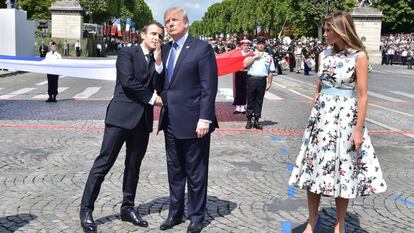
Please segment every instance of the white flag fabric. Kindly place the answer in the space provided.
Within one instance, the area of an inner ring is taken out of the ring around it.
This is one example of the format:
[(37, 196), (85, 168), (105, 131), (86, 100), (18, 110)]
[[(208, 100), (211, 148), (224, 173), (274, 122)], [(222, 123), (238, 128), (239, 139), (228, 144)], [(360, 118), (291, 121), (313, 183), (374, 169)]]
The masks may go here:
[(0, 56), (0, 69), (4, 69), (48, 74), (52, 74), (75, 77), (91, 79), (108, 80), (116, 80), (116, 65), (115, 67), (116, 60), (94, 60), (72, 59), (48, 60), (40, 58), (30, 57)]

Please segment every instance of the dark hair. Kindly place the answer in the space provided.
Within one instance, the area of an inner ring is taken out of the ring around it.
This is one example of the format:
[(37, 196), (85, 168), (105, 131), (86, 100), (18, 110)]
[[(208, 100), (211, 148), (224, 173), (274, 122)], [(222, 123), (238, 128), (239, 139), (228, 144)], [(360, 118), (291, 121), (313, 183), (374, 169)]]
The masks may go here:
[(49, 44), (52, 45), (57, 45), (56, 42), (53, 41)]
[(164, 26), (160, 23), (157, 21), (153, 20), (149, 22), (145, 25), (144, 26), (141, 31), (144, 33), (147, 33), (147, 30), (150, 25), (155, 25), (163, 30), (163, 35), (164, 33)]

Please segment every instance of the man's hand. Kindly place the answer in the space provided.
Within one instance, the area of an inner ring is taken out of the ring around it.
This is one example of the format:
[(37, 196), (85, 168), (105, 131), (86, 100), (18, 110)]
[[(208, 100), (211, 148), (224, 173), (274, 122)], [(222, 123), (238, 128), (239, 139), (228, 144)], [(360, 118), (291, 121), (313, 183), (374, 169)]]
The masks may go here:
[(163, 102), (161, 97), (157, 95), (155, 100), (154, 105), (157, 106), (162, 107), (163, 106)]
[(199, 121), (197, 125), (196, 134), (197, 132), (197, 137), (200, 138), (204, 137), (208, 132), (209, 130), (209, 123), (207, 122)]
[(157, 65), (160, 65), (162, 63), (161, 54), (161, 44), (159, 39), (156, 44), (156, 48), (153, 53), (154, 55), (154, 59)]

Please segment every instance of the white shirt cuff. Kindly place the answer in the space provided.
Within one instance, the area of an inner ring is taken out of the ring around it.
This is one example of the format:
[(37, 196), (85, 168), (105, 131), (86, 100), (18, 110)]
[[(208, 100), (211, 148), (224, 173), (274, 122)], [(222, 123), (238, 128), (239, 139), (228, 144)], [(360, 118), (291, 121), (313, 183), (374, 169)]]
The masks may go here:
[(157, 95), (155, 91), (154, 92), (154, 93), (152, 97), (148, 103), (151, 105), (154, 105)]
[(203, 119), (199, 119), (199, 122), (202, 122), (211, 124), (212, 122), (213, 121)]
[(159, 65), (158, 66), (155, 62), (155, 70), (156, 70), (158, 74), (162, 74), (161, 73), (163, 70), (163, 63), (162, 63)]

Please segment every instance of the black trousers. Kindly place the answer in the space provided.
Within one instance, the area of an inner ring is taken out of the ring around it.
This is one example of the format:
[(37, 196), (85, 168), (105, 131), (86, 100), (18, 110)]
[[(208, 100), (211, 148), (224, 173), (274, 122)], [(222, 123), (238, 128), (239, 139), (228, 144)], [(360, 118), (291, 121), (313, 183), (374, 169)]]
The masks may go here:
[(58, 75), (48, 74), (47, 73), (48, 85), (48, 94), (49, 96), (53, 95), (57, 95), (58, 93)]
[(414, 62), (414, 58), (409, 58), (411, 59), (407, 59), (407, 67), (408, 69), (412, 69), (412, 66)]
[(261, 116), (263, 101), (265, 93), (266, 85), (267, 85), (266, 81), (266, 77), (260, 78), (261, 79), (248, 77), (247, 80), (247, 101), (246, 116), (249, 118), (255, 117), (256, 118), (260, 118)]
[(80, 48), (76, 48), (76, 56), (79, 57), (80, 57), (80, 51), (81, 53)]
[(199, 223), (204, 221), (204, 216), (206, 208), (207, 196), (208, 170), (210, 143), (210, 132), (201, 139), (196, 138), (192, 139), (179, 139), (175, 138), (173, 133), (169, 126), (164, 132), (165, 137), (167, 160), (168, 176), (170, 196), (170, 204), (168, 216), (174, 218), (182, 218), (184, 214), (185, 186), (187, 185), (188, 194), (187, 199), (187, 212), (189, 219), (193, 222)]
[(247, 72), (245, 71), (239, 71), (235, 73), (233, 82), (234, 92), (234, 100), (233, 105), (245, 105), (246, 103), (246, 84)]
[(137, 126), (133, 129), (129, 130), (106, 124), (103, 139), (101, 150), (99, 155), (95, 160), (88, 177), (85, 187), (81, 203), (81, 209), (88, 209), (93, 211), (94, 205), (105, 177), (112, 167), (124, 142), (126, 142), (126, 152), (125, 165), (122, 190), (123, 194), (123, 200), (121, 208), (127, 208), (134, 207), (134, 203), (139, 176), (141, 163), (147, 148), (149, 137), (149, 132), (145, 124), (145, 119), (143, 116)]
[(310, 69), (307, 65), (305, 61), (304, 63), (304, 75), (309, 75)]

